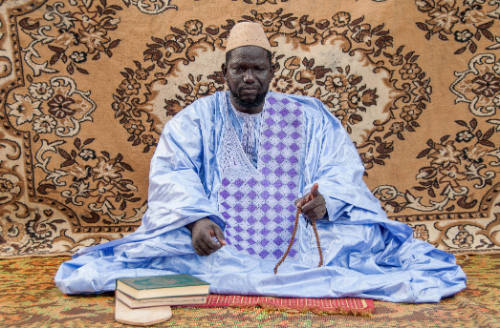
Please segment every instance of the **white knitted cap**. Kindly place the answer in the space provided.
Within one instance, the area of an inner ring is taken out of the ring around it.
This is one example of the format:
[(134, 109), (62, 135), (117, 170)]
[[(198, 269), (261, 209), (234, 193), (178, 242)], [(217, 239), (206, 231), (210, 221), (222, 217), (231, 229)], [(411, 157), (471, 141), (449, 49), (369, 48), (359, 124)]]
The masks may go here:
[(259, 23), (249, 22), (241, 22), (234, 25), (230, 32), (227, 42), (226, 48), (226, 52), (239, 47), (246, 46), (257, 46), (265, 49), (271, 52), (271, 47), (268, 39), (262, 27)]

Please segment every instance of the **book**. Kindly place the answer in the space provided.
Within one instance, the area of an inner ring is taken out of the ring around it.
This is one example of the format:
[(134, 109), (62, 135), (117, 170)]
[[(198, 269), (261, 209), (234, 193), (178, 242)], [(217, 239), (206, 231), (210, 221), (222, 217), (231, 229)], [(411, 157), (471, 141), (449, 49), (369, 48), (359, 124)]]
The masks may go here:
[(173, 305), (178, 305), (205, 304), (209, 294), (186, 296), (175, 296), (155, 298), (136, 299), (119, 290), (116, 290), (115, 297), (130, 308), (139, 308), (156, 306)]
[(209, 283), (187, 274), (178, 274), (176, 275), (150, 276), (148, 277), (122, 278), (116, 280), (116, 289), (136, 299), (144, 299), (179, 296), (191, 296), (208, 295), (209, 291)]
[(128, 307), (117, 298), (115, 298), (115, 319), (116, 321), (124, 324), (140, 326), (147, 326), (159, 323), (168, 320), (172, 317), (172, 314), (170, 306), (161, 306), (149, 307), (134, 309)]

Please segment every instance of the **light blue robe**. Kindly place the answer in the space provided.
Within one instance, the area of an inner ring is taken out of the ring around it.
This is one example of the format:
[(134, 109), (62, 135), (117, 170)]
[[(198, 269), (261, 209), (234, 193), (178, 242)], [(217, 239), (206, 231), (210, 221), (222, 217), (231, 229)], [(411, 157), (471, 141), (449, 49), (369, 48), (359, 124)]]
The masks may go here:
[[(411, 228), (402, 223), (389, 220), (378, 202), (363, 181), (363, 167), (355, 147), (337, 119), (333, 117), (319, 100), (308, 97), (291, 95), (287, 96), (291, 101), (299, 102), (304, 110), (304, 147), (301, 165), (300, 192), (297, 198), (307, 193), (314, 183), (318, 183), (320, 192), (325, 198), (329, 218), (317, 221), (325, 265), (317, 267), (319, 259), (312, 227), (301, 218), (296, 238), (297, 257), (285, 259), (276, 276), (273, 269), (277, 261), (244, 254), (231, 245), (226, 245), (209, 256), (203, 257), (196, 254), (191, 243), (191, 235), (185, 225), (208, 216), (224, 230), (224, 219), (219, 211), (217, 198), (221, 183), (221, 174), (218, 159), (224, 128), (228, 124), (234, 124), (234, 118), (228, 117), (227, 92), (221, 92), (198, 100), (180, 112), (167, 123), (151, 162), (150, 170), (148, 208), (138, 229), (124, 238), (81, 250), (70, 260), (62, 264), (55, 277), (56, 286), (66, 294), (96, 293), (114, 290), (116, 278), (177, 273), (187, 273), (209, 282), (211, 293), (300, 297), (363, 297), (396, 302), (436, 302), (465, 288), (466, 277), (453, 256), (413, 237)], [(270, 95), (283, 96), (270, 92)]]

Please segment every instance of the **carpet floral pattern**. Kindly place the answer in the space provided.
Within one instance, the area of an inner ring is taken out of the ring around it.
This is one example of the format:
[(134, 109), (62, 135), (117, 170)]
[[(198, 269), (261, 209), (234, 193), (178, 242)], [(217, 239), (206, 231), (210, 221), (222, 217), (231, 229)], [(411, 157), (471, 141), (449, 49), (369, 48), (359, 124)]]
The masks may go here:
[(355, 143), (366, 169), (366, 182), (392, 219), (408, 223), (414, 230), (415, 236), (445, 250), (457, 253), (494, 253), (500, 251), (499, 169), (500, 165), (500, 56), (500, 0), (400, 1), (316, 1), (313, 8), (298, 0), (165, 0), (157, 1), (135, 0), (0, 0), (0, 257), (72, 253), (80, 248), (119, 238), (137, 228), (146, 209), (148, 165), (164, 124), (184, 107), (199, 98), (225, 88), (220, 67), (229, 30), (237, 21), (248, 20), (261, 22), (272, 44), (275, 75), (271, 88), (277, 91), (312, 96), (320, 99), (343, 124)]
[[(498, 273), (500, 266), (500, 254), (459, 256), (458, 261), (468, 276), (468, 287), (453, 297), (436, 304), (400, 304), (374, 301), (375, 309), (371, 317), (348, 315), (320, 315), (312, 313), (289, 313), (258, 308), (174, 308), (172, 320), (156, 326), (163, 327), (368, 327), (497, 327), (500, 319), (500, 283)], [(65, 296), (54, 286), (53, 277), (59, 265), (66, 257), (25, 257), (0, 260), (0, 289), (4, 292), (0, 296), (0, 321), (3, 327), (118, 327), (125, 326), (114, 322), (114, 297), (112, 293), (96, 296)]]

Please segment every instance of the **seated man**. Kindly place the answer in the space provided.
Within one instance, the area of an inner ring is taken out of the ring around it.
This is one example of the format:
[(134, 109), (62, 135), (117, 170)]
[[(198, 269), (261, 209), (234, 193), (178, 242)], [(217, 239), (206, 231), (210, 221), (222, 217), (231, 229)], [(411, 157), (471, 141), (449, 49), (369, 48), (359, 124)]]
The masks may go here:
[[(166, 124), (151, 164), (148, 209), (138, 230), (124, 238), (82, 250), (60, 267), (55, 278), (57, 286), (66, 294), (93, 293), (114, 290), (116, 278), (181, 273), (187, 273), (209, 282), (211, 293), (305, 297), (363, 297), (396, 302), (436, 302), (465, 288), (466, 277), (453, 256), (412, 237), (412, 229), (404, 224), (389, 220), (362, 180), (363, 167), (356, 150), (340, 123), (319, 100), (308, 97), (282, 94), (267, 91), (273, 75), (270, 44), (259, 24), (246, 22), (234, 25), (227, 43), (226, 61), (222, 68), (229, 90), (200, 99), (183, 110)], [(304, 213), (297, 226), (295, 241), (276, 275), (273, 270), (286, 251), (294, 229), (296, 208), (295, 201), (301, 197), (298, 203)], [(310, 221), (316, 222), (324, 263), (318, 267), (320, 260), (314, 229)]]

